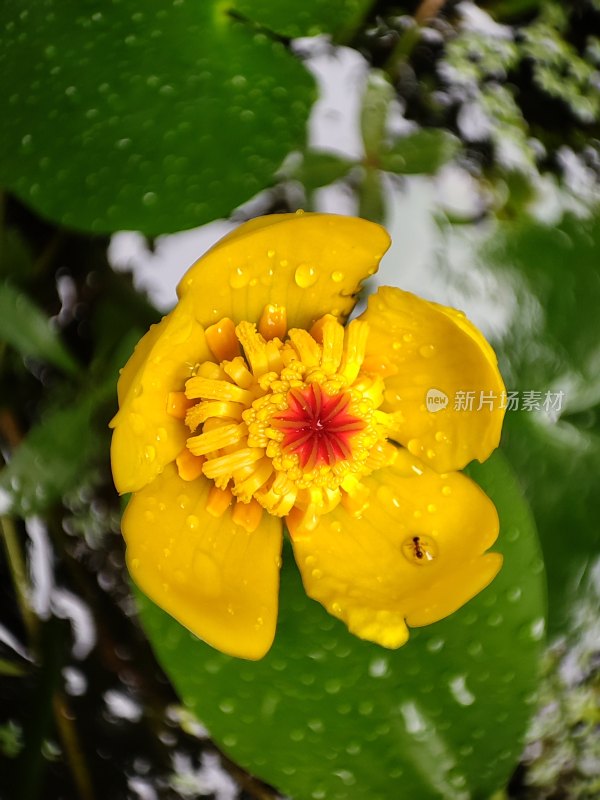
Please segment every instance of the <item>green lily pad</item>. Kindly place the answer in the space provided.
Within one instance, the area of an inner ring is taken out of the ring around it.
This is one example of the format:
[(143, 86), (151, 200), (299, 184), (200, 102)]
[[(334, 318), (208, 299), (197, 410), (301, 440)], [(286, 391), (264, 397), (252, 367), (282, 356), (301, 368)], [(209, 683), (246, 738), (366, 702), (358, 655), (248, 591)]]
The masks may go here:
[(228, 14), (228, 5), (220, 0), (175, 0), (171, 4), (150, 0), (141, 6), (132, 0), (104, 3), (99, 0), (48, 0), (41, 7), (31, 8), (17, 0), (7, 0), (0, 7), (3, 46), (0, 52), (0, 105), (3, 122), (0, 131), (0, 182), (39, 212), (68, 226), (93, 231), (136, 229), (151, 235), (190, 228), (224, 215), (268, 185), (287, 152), (304, 144), (306, 120), (315, 95), (313, 78), (283, 44)]
[(184, 702), (207, 725), (214, 739), (234, 760), (297, 800), (388, 800), (393, 797), (430, 799), (487, 797), (506, 782), (519, 755), (537, 680), (537, 663), (544, 636), (545, 603), (542, 562), (531, 517), (505, 461), (498, 455), (471, 472), (498, 505), (502, 532), (496, 549), (506, 556), (503, 569), (490, 587), (448, 619), (412, 633), (408, 644), (394, 652), (351, 636), (345, 627), (305, 595), (289, 547), (284, 550), (280, 618), (274, 647), (260, 662), (246, 662), (222, 655), (205, 645), (140, 594), (141, 620), (160, 661)]
[[(534, 512), (544, 552), (550, 591), (550, 628), (557, 633), (570, 623), (571, 612), (586, 584), (583, 578), (600, 551), (600, 530), (597, 517), (598, 476), (600, 472), (600, 345), (600, 327), (597, 310), (600, 304), (600, 213), (585, 220), (568, 216), (560, 224), (551, 226), (527, 221), (517, 226), (508, 226), (483, 246), (478, 259), (513, 291), (519, 312), (497, 347), (509, 389), (520, 391), (521, 402), (526, 392), (536, 391), (538, 408), (507, 413), (504, 435), (504, 449), (516, 469)], [(543, 410), (547, 391), (551, 393), (552, 403), (548, 411)]]
[(305, 0), (301, 3), (293, 5), (276, 0), (232, 0), (231, 7), (236, 11), (251, 20), (281, 35), (293, 38), (304, 36), (313, 36), (324, 33), (332, 34), (337, 40), (342, 39), (357, 27), (373, 4), (375, 0)]

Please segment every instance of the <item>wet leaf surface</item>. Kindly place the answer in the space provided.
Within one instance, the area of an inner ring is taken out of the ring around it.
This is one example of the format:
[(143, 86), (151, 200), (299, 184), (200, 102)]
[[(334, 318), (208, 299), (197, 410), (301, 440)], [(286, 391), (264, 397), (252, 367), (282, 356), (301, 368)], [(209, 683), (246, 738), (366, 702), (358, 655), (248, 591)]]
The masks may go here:
[(17, 0), (8, 0), (0, 11), (0, 26), (4, 31), (4, 44), (0, 58), (0, 92), (4, 122), (0, 136), (0, 181), (41, 213), (71, 227), (95, 231), (134, 229), (153, 234), (190, 228), (224, 215), (268, 185), (285, 154), (303, 144), (306, 121), (313, 97), (313, 79), (282, 43), (231, 17), (222, 3), (179, 0), (167, 7), (155, 0), (141, 8), (131, 0), (107, 5), (96, 0), (45, 3), (43, 11), (25, 9)]
[(247, 18), (281, 35), (294, 38), (304, 36), (312, 36), (325, 33), (331, 34), (336, 39), (340, 39), (351, 32), (359, 24), (373, 4), (373, 0), (307, 0), (292, 7), (277, 0), (231, 0), (230, 7)]

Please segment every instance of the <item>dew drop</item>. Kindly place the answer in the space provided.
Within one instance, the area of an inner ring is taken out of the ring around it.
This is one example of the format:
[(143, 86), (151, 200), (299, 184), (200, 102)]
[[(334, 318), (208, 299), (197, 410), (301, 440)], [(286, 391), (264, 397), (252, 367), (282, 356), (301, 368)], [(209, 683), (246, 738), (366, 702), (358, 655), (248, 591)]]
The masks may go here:
[(198, 517), (194, 515), (189, 515), (186, 520), (186, 524), (189, 529), (194, 530), (199, 527), (200, 521)]
[(332, 272), (331, 277), (332, 281), (336, 283), (340, 283), (343, 279), (344, 278), (344, 274), (340, 271), (336, 271)]
[(514, 603), (520, 599), (522, 595), (522, 591), (520, 587), (514, 587), (508, 590), (506, 595), (509, 602)]
[(159, 427), (156, 433), (156, 441), (159, 442), (166, 440), (168, 434), (165, 428)]
[(445, 644), (445, 640), (440, 637), (436, 637), (432, 639), (427, 643), (427, 650), (432, 653), (436, 653), (442, 650)]
[(189, 496), (188, 496), (184, 494), (180, 494), (177, 498), (177, 503), (179, 507), (183, 510), (184, 510), (189, 506), (190, 500)]
[(237, 267), (232, 273), (229, 278), (229, 283), (232, 289), (238, 289), (243, 287), (247, 284), (249, 280), (249, 276), (246, 271), (241, 267)]
[(319, 569), (313, 569), (311, 573), (312, 577), (316, 579), (320, 579), (321, 578), (323, 574), (321, 570)]
[(481, 642), (475, 641), (470, 644), (467, 648), (468, 654), (474, 657), (482, 654), (483, 650), (483, 646)]
[(370, 676), (376, 678), (381, 678), (385, 677), (388, 673), (389, 669), (389, 663), (387, 659), (382, 657), (378, 657), (373, 659), (369, 665), (368, 670)]
[(294, 278), (297, 285), (301, 288), (307, 288), (315, 284), (318, 278), (315, 268), (310, 266), (307, 264), (300, 264), (297, 268), (294, 274)]
[(448, 485), (444, 485), (441, 490), (441, 493), (445, 496), (449, 496), (452, 494), (452, 490), (450, 486)]
[(459, 675), (449, 681), (449, 689), (454, 698), (460, 705), (467, 706), (472, 705), (476, 699), (475, 697), (466, 686), (466, 675)]
[(421, 445), (419, 439), (410, 439), (407, 444), (407, 448), (412, 455), (419, 455), (421, 451)]
[(413, 335), (410, 333), (405, 333), (402, 338), (403, 338), (403, 341), (407, 343), (411, 342), (413, 339)]
[(419, 352), (422, 357), (427, 359), (432, 358), (435, 354), (435, 345), (424, 345), (419, 348)]
[(415, 535), (404, 540), (402, 547), (402, 553), (409, 562), (421, 566), (431, 564), (438, 555), (438, 548), (436, 543), (431, 537)]
[(156, 456), (156, 452), (155, 448), (151, 445), (147, 445), (144, 449), (144, 455), (145, 459), (149, 462), (153, 462)]
[(543, 638), (545, 631), (545, 620), (542, 618), (538, 618), (531, 624), (530, 631), (530, 638), (534, 641), (539, 641)]
[(150, 206), (155, 205), (158, 199), (156, 192), (147, 192), (142, 196), (142, 201), (145, 206)]

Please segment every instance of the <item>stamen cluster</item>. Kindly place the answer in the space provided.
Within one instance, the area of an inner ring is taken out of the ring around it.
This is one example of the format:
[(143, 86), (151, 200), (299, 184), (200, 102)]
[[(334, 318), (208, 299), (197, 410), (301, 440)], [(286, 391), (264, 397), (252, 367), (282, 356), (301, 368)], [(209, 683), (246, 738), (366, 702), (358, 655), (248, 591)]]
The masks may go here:
[(182, 478), (190, 481), (202, 474), (214, 482), (207, 510), (218, 516), (235, 500), (234, 519), (251, 531), (258, 526), (264, 509), (277, 516), (287, 516), (297, 534), (315, 527), (320, 516), (342, 502), (354, 513), (360, 513), (368, 500), (360, 478), (394, 459), (395, 448), (387, 442), (388, 415), (378, 410), (383, 398), (383, 379), (364, 369), (365, 349), (369, 330), (367, 322), (355, 320), (345, 328), (330, 314), (317, 321), (310, 332), (299, 329), (286, 330), (286, 312), (281, 306), (266, 306), (258, 326), (248, 322), (234, 323), (226, 318), (206, 330), (207, 342), (218, 363), (210, 361), (195, 366), (182, 394), (170, 395), (170, 412), (183, 418), (190, 432), (185, 450), (176, 461)]

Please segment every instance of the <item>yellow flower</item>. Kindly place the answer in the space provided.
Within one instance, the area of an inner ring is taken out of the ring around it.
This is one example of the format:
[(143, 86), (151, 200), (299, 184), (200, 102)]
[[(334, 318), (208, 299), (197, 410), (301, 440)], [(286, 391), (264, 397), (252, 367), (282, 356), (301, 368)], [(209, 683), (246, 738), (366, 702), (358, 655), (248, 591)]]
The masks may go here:
[[(265, 216), (245, 224), (223, 239), (191, 267), (179, 285), (179, 304), (143, 337), (121, 374), (118, 386), (120, 408), (113, 421), (112, 466), (117, 490), (133, 493), (122, 522), (130, 574), (148, 596), (206, 642), (227, 653), (252, 660), (264, 656), (275, 633), (282, 531), (285, 520), (307, 593), (360, 637), (394, 649), (408, 640), (408, 626), (423, 626), (449, 615), (486, 586), (501, 568), (501, 555), (486, 552), (499, 534), (496, 508), (476, 484), (456, 471), (474, 459), (485, 460), (499, 442), (503, 413), (498, 403), (456, 411), (452, 400), (457, 392), (499, 397), (504, 389), (493, 350), (462, 313), (421, 299), (394, 287), (382, 287), (371, 297), (366, 312), (343, 328), (363, 279), (374, 273), (390, 239), (382, 228), (364, 220), (331, 215), (302, 213)], [(426, 398), (429, 389), (434, 398), (450, 398), (445, 407), (429, 408)]]

